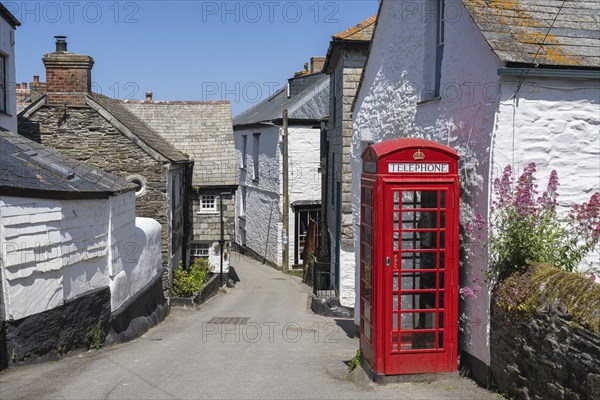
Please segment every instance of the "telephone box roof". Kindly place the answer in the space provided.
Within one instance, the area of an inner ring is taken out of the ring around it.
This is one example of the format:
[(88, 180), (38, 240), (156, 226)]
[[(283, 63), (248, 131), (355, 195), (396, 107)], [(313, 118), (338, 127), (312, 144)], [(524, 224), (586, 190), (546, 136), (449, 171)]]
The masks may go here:
[(365, 150), (365, 152), (371, 150), (376, 154), (377, 158), (381, 158), (399, 150), (411, 149), (428, 149), (440, 152), (458, 160), (460, 157), (458, 153), (453, 149), (447, 146), (429, 140), (417, 138), (397, 138), (373, 144)]

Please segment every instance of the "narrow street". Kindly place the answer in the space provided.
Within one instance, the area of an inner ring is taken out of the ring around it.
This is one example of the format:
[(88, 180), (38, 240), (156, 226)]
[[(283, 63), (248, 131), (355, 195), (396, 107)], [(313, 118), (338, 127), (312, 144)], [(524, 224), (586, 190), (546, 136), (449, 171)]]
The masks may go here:
[[(185, 399), (202, 398), (309, 399), (370, 399), (379, 398), (400, 399), (496, 399), (497, 395), (480, 388), (469, 379), (452, 379), (426, 383), (414, 383), (379, 386), (372, 384), (360, 386), (346, 380), (347, 368), (345, 362), (353, 357), (358, 347), (358, 339), (350, 337), (345, 331), (352, 332), (352, 322), (313, 315), (308, 308), (310, 289), (294, 277), (288, 276), (248, 258), (234, 254), (231, 262), (240, 279), (235, 288), (212, 299), (197, 311), (174, 308), (167, 320), (135, 341), (114, 347), (71, 356), (60, 361), (13, 368), (0, 375), (0, 399)], [(212, 318), (243, 318), (240, 324), (218, 324), (227, 320), (209, 322)]]

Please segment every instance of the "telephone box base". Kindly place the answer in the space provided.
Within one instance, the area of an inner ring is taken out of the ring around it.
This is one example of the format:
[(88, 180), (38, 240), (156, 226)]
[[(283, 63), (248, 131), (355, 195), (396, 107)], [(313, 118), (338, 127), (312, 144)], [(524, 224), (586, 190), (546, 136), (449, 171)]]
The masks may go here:
[(460, 377), (458, 371), (453, 372), (431, 373), (414, 374), (394, 375), (382, 375), (375, 373), (367, 363), (362, 359), (360, 365), (369, 378), (375, 383), (383, 385), (393, 383), (423, 382), (431, 382), (440, 380), (459, 379)]

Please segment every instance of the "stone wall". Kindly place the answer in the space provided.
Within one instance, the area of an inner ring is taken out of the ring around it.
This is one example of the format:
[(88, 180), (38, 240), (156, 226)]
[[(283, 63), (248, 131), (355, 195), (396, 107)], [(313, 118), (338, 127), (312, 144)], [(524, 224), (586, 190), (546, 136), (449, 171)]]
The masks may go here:
[[(195, 191), (192, 197), (193, 219), (193, 241), (214, 242), (219, 241), (221, 236), (220, 207), (219, 196), (221, 192), (227, 192), (226, 188), (222, 190), (217, 189), (213, 190), (207, 189), (203, 189), (199, 191)], [(234, 241), (235, 215), (235, 196), (231, 190), (232, 195), (227, 196), (223, 196), (224, 235), (224, 240), (229, 241)], [(200, 213), (200, 195), (214, 195), (216, 199), (216, 211), (213, 213)]]
[(534, 400), (557, 400), (570, 399), (575, 400), (600, 399), (600, 285), (591, 282), (582, 275), (558, 270), (550, 267), (541, 265), (532, 267), (526, 274), (511, 276), (497, 286), (492, 297), (491, 332), (490, 336), (492, 381), (499, 391), (517, 399)]

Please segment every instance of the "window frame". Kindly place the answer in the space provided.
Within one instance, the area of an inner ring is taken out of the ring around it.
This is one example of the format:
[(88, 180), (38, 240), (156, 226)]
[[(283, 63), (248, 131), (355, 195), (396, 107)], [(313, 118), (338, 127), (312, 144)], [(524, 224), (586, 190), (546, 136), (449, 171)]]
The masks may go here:
[[(213, 194), (200, 194), (198, 200), (199, 198), (199, 214), (214, 214), (218, 213), (217, 200), (217, 196)], [(205, 204), (209, 202), (205, 203), (204, 199), (208, 198), (212, 198), (212, 202), (213, 206), (211, 207), (205, 207)]]
[(242, 169), (246, 169), (247, 167), (247, 143), (248, 135), (242, 135), (242, 145), (241, 164), (240, 168)]
[(259, 180), (259, 160), (260, 152), (259, 154), (260, 146), (260, 137), (261, 133), (257, 132), (253, 134), (253, 173), (254, 171), (253, 181), (258, 182)]
[[(192, 261), (199, 258), (203, 259), (208, 260), (210, 255), (209, 253), (211, 245), (209, 243), (201, 242), (191, 242), (189, 252), (190, 261)], [(201, 253), (206, 253), (204, 254), (196, 254), (196, 252)]]
[(7, 91), (7, 62), (8, 57), (4, 53), (0, 53), (0, 113), (8, 113), (8, 106), (7, 102), (8, 98)]

